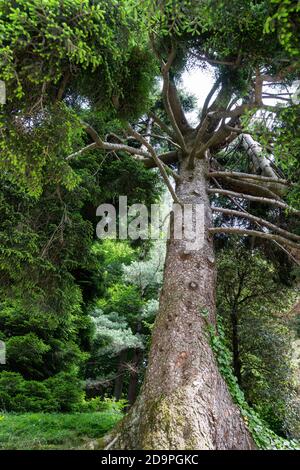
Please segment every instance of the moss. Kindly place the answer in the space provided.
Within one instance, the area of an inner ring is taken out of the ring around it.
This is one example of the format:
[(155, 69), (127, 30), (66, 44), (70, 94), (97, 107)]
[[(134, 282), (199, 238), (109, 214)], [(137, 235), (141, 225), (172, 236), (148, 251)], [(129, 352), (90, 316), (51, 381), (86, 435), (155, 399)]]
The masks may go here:
[(104, 450), (105, 446), (106, 448), (107, 442), (107, 437), (105, 436), (101, 438), (98, 438), (97, 441), (97, 450)]
[(184, 432), (185, 420), (180, 411), (183, 401), (183, 391), (178, 391), (170, 396), (162, 396), (147, 402), (145, 409), (144, 417), (142, 425), (140, 427), (140, 436), (142, 448), (146, 450), (156, 449), (160, 446), (164, 448), (166, 437), (168, 441), (168, 445), (172, 445), (173, 435), (174, 437), (174, 446), (178, 440), (177, 436)]

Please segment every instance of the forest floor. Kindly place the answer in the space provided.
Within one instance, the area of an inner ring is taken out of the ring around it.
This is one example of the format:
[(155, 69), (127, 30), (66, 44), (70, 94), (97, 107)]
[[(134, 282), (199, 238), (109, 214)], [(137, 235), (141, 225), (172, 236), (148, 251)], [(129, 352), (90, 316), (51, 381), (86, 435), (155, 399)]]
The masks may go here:
[(4, 413), (0, 414), (0, 450), (23, 450), (64, 449), (93, 449), (93, 440), (100, 438), (114, 426), (120, 419), (120, 414), (109, 411), (109, 412), (58, 413), (30, 413), (20, 414)]

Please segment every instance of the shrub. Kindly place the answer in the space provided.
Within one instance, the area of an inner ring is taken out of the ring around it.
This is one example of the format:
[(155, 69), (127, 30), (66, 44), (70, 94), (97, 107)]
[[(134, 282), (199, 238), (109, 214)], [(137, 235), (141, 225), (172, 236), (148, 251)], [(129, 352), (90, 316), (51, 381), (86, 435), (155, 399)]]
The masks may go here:
[(33, 411), (37, 412), (70, 411), (77, 405), (83, 401), (83, 397), (82, 384), (75, 374), (63, 372), (41, 382), (32, 380), (28, 381), (23, 378), (21, 374), (5, 371), (0, 374), (0, 409), (7, 411), (22, 412)]
[(51, 346), (48, 345), (34, 333), (29, 333), (22, 336), (14, 336), (6, 341), (7, 355), (7, 364), (11, 369), (20, 371), (24, 375), (29, 378), (36, 378), (39, 374), (38, 372), (44, 360), (44, 356), (49, 350)]
[(127, 401), (123, 399), (123, 400), (116, 401), (111, 398), (106, 398), (102, 399), (99, 397), (95, 397), (88, 400), (83, 400), (81, 404), (78, 404), (75, 408), (76, 411), (85, 412), (110, 412), (118, 414), (122, 414), (123, 410), (127, 405)]
[(58, 411), (72, 411), (75, 405), (82, 402), (84, 398), (83, 383), (78, 378), (75, 374), (68, 372), (60, 372), (54, 376), (44, 381), (49, 388), (53, 397), (59, 405)]

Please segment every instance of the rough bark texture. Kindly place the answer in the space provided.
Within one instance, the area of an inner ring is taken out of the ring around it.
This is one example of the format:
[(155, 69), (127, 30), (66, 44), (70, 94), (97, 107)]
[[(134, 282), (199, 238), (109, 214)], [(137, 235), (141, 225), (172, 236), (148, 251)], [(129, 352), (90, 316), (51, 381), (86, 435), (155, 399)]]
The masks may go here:
[(186, 240), (169, 239), (165, 266), (164, 281), (160, 301), (160, 307), (153, 334), (148, 366), (145, 381), (137, 401), (119, 427), (110, 438), (109, 448), (122, 449), (250, 449), (254, 446), (238, 409), (233, 403), (225, 383), (218, 370), (209, 342), (207, 331), (207, 320), (215, 325), (215, 258), (212, 239), (207, 230), (211, 225), (211, 212), (206, 187), (206, 160), (197, 160), (193, 171), (187, 169), (186, 159), (181, 165), (182, 181), (177, 184), (177, 194), (183, 203), (205, 204), (205, 238), (203, 247), (196, 251), (186, 251)]

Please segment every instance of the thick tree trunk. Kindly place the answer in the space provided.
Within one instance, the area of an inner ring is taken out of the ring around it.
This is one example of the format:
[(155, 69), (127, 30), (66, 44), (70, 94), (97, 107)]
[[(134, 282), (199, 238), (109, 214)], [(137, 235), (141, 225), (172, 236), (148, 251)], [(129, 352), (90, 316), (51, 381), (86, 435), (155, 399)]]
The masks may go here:
[(238, 321), (237, 310), (235, 306), (232, 307), (231, 314), (232, 338), (232, 344), (233, 362), (233, 366), (236, 377), (239, 384), (240, 386), (241, 384), (241, 364), (239, 350), (238, 326)]
[(183, 203), (204, 204), (205, 210), (205, 232), (204, 243), (201, 249), (192, 251), (187, 250), (187, 240), (170, 239), (168, 243), (163, 286), (160, 299), (160, 307), (153, 334), (148, 366), (144, 383), (139, 397), (129, 413), (110, 438), (113, 442), (113, 448), (122, 449), (253, 449), (253, 443), (238, 409), (233, 403), (225, 383), (218, 370), (214, 356), (210, 346), (207, 331), (207, 322), (215, 323), (215, 258), (212, 239), (207, 230), (211, 225), (211, 211), (206, 189), (206, 175), (207, 169), (205, 160), (197, 160), (195, 169), (191, 171), (186, 168), (187, 162), (182, 162), (180, 173), (183, 180), (177, 184), (177, 194)]

